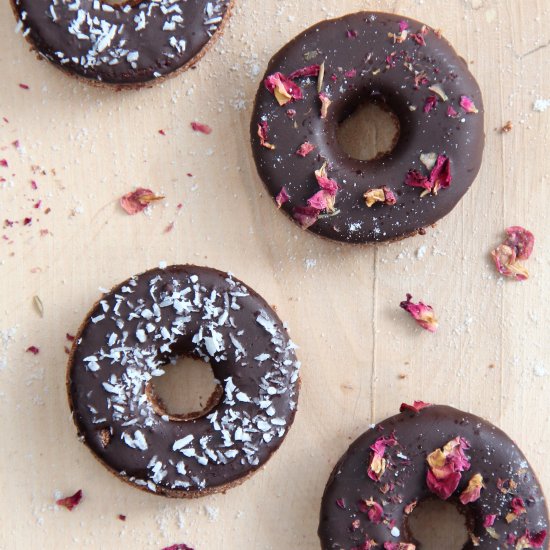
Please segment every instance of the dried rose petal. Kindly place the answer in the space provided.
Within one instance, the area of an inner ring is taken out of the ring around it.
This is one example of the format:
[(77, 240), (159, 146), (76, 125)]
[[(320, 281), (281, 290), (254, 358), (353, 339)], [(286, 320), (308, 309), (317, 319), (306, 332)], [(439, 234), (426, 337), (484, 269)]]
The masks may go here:
[(493, 526), (497, 516), (495, 515), (497, 514), (487, 514), (484, 519), (484, 523), (483, 524), (485, 528)]
[(413, 412), (418, 413), (425, 408), (433, 406), (432, 405), (432, 404), (421, 401), (414, 401), (413, 405), (405, 404), (407, 403), (402, 403), (400, 407), (400, 412), (403, 412), (407, 410)]
[(269, 127), (267, 121), (261, 121), (258, 125), (258, 129), (257, 134), (259, 137), (261, 146), (273, 150), (274, 150), (276, 146), (268, 142), (268, 135)]
[(497, 481), (497, 487), (502, 494), (507, 494), (514, 491), (517, 487), (517, 483), (514, 480), (510, 479), (504, 479), (498, 478)]
[(468, 485), (461, 494), (459, 498), (461, 503), (464, 505), (477, 501), (480, 497), (481, 491), (484, 487), (482, 474), (477, 473), (469, 480)]
[(375, 502), (372, 498), (368, 500), (364, 500), (360, 502), (360, 511), (367, 514), (370, 521), (376, 524), (380, 524), (382, 520), (383, 516), (383, 508), (380, 504)]
[(163, 548), (162, 550), (193, 550), (192, 548), (184, 544), (175, 544), (168, 547)]
[(461, 96), (460, 101), (460, 106), (467, 112), (465, 113), (476, 114), (479, 112), (474, 103), (472, 99), (467, 96)]
[(449, 472), (448, 475), (443, 478), (439, 479), (430, 471), (428, 471), (426, 480), (428, 488), (442, 500), (446, 500), (454, 493), (457, 488), (461, 478), (461, 474), (458, 472)]
[(385, 202), (385, 196), (384, 191), (381, 187), (377, 189), (370, 189), (364, 193), (364, 197), (367, 207), (371, 208), (375, 204), (378, 202)]
[(437, 449), (427, 456), (427, 460), (429, 467), (426, 480), (428, 488), (442, 500), (446, 500), (454, 493), (457, 488), (461, 478), (461, 472), (469, 470), (470, 463), (464, 452), (470, 447), (469, 443), (462, 437), (457, 437), (450, 441), (441, 449)]
[(64, 507), (71, 511), (81, 502), (83, 495), (82, 490), (78, 490), (74, 495), (56, 500), (56, 505)]
[(390, 205), (394, 205), (397, 203), (397, 199), (394, 193), (390, 189), (385, 186), (383, 186), (384, 193), (385, 197), (385, 204)]
[(507, 237), (505, 244), (515, 249), (517, 259), (526, 260), (531, 256), (534, 247), (535, 237), (531, 232), (520, 226), (513, 226), (506, 229)]
[(283, 187), (275, 199), (277, 204), (278, 208), (281, 208), (283, 204), (285, 204), (290, 198), (285, 187)]
[(358, 32), (357, 31), (353, 29), (349, 29), (346, 33), (346, 36), (349, 38), (355, 38), (358, 36)]
[(514, 497), (510, 504), (511, 512), (508, 513), (505, 518), (507, 523), (510, 523), (517, 519), (520, 516), (526, 513), (525, 503), (522, 498), (518, 497)]
[(307, 229), (316, 223), (318, 220), (320, 212), (319, 210), (313, 207), (309, 206), (298, 206), (294, 208), (293, 217), (299, 224), (303, 229)]
[(212, 133), (212, 129), (208, 125), (197, 122), (192, 122), (191, 124), (191, 128), (195, 131), (208, 135)]
[(437, 106), (438, 101), (437, 96), (433, 95), (427, 98), (423, 109), (425, 113), (428, 113)]
[(272, 75), (270, 75), (265, 79), (264, 84), (268, 91), (273, 94), (280, 105), (283, 106), (294, 100), (301, 100), (303, 97), (302, 91), (295, 83), (280, 72), (277, 72)]
[(367, 207), (371, 207), (378, 202), (381, 202), (387, 205), (392, 205), (396, 204), (397, 200), (395, 195), (390, 189), (385, 186), (381, 188), (375, 189), (370, 189), (364, 193), (364, 197)]
[(384, 436), (376, 440), (376, 441), (370, 448), (372, 451), (370, 461), (367, 472), (369, 478), (375, 481), (380, 481), (380, 480), (386, 469), (387, 462), (384, 456), (387, 447), (392, 447), (397, 445), (397, 440), (392, 436), (388, 437)]
[(297, 70), (291, 73), (288, 78), (292, 80), (303, 77), (318, 77), (320, 70), (320, 65), (315, 65), (315, 64)]
[(436, 318), (432, 307), (421, 302), (414, 304), (411, 300), (413, 295), (407, 294), (406, 296), (407, 300), (400, 303), (400, 307), (409, 313), (421, 327), (430, 332), (435, 333), (438, 327), (438, 321)]
[(144, 210), (150, 203), (164, 199), (164, 196), (156, 196), (152, 190), (144, 188), (139, 188), (134, 191), (123, 196), (120, 200), (121, 207), (130, 215), (134, 215)]
[(418, 504), (418, 500), (414, 500), (407, 505), (406, 505), (404, 509), (404, 513), (407, 515), (410, 515), (414, 510)]
[(118, 514), (117, 517), (120, 521), (126, 521), (127, 517), (126, 515), (122, 514)]
[(322, 119), (326, 119), (328, 114), (328, 109), (332, 102), (330, 98), (323, 92), (319, 94), (319, 98), (321, 101), (321, 115), (320, 115)]
[(458, 113), (450, 104), (447, 109), (447, 116), (451, 118), (456, 118), (458, 115)]
[(399, 22), (399, 31), (402, 32), (408, 29), (409, 29), (409, 23), (406, 21), (403, 20)]
[(517, 262), (516, 253), (513, 248), (505, 244), (501, 244), (496, 249), (491, 252), (495, 265), (499, 273), (507, 277), (514, 278), (519, 281), (527, 280), (529, 276), (527, 269)]
[(432, 170), (429, 178), (432, 188), (432, 192), (435, 196), (440, 189), (444, 189), (449, 187), (452, 181), (452, 177), (450, 167), (450, 159), (443, 155), (439, 155), (436, 164)]
[(315, 149), (315, 147), (310, 143), (306, 141), (300, 147), (296, 152), (297, 156), (305, 157)]
[(308, 200), (308, 205), (320, 211), (324, 210), (328, 208), (327, 196), (326, 192), (322, 190), (318, 192), (309, 199)]
[(534, 548), (542, 548), (547, 535), (546, 529), (538, 533), (531, 534), (529, 530), (527, 529), (524, 534), (518, 540), (517, 538), (515, 549), (520, 550)]
[(351, 69), (346, 71), (345, 70), (344, 76), (347, 78), (352, 78), (356, 77), (357, 73), (357, 70), (355, 69)]
[(341, 509), (346, 509), (346, 507), (345, 502), (343, 498), (338, 498), (340, 499), (336, 499), (336, 505)]
[(385, 542), (383, 546), (384, 550), (416, 550), (416, 546), (414, 544), (410, 543), (403, 543), (401, 542), (397, 543), (389, 542)]
[(414, 33), (410, 35), (415, 41), (415, 42), (421, 46), (426, 46), (426, 43), (424, 37), (422, 33)]
[(39, 348), (33, 345), (33, 346), (28, 347), (26, 350), (26, 352), (31, 353), (34, 355), (40, 354), (39, 353)]
[(432, 190), (432, 185), (428, 178), (416, 170), (410, 170), (407, 174), (405, 180), (405, 185), (413, 187), (419, 187), (428, 190)]
[(6, 167), (6, 168), (8, 167), (8, 163), (6, 159), (0, 159), (0, 166), (2, 167)]

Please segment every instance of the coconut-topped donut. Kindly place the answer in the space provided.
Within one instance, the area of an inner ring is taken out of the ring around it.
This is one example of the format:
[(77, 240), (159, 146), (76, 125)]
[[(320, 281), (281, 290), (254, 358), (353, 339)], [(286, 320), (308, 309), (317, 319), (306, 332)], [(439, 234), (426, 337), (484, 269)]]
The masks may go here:
[(203, 56), (212, 40), (220, 31), (231, 10), (233, 0), (153, 0), (108, 2), (104, 0), (11, 0), (21, 31), (39, 54), (71, 74), (91, 81), (122, 86), (136, 87), (192, 66)]
[(456, 504), (465, 517), (470, 539), (463, 549), (521, 550), (531, 548), (548, 548), (548, 511), (543, 493), (535, 474), (523, 454), (509, 437), (493, 425), (483, 419), (447, 406), (432, 406), (422, 402), (416, 402), (412, 405), (402, 405), (401, 413), (378, 424), (358, 438), (335, 466), (326, 487), (322, 502), (319, 530), (322, 548), (326, 550), (413, 550), (420, 547), (410, 532), (408, 519), (418, 504), (429, 498), (447, 500)]
[[(362, 243), (395, 240), (421, 232), (449, 213), (470, 187), (480, 167), (484, 145), (483, 103), (480, 90), (466, 63), (439, 33), (417, 21), (386, 13), (360, 12), (337, 19), (321, 22), (302, 33), (281, 49), (271, 60), (257, 95), (251, 123), (253, 151), (258, 173), (278, 206), (303, 228), (325, 237), (343, 242)], [(364, 103), (375, 103), (392, 114), (399, 127), (399, 136), (391, 151), (372, 160), (360, 160), (347, 155), (339, 141), (339, 126)]]
[[(130, 279), (103, 296), (90, 312), (80, 329), (70, 356), (67, 381), (71, 411), (81, 439), (107, 468), (122, 479), (140, 488), (170, 497), (194, 497), (225, 490), (241, 482), (266, 462), (280, 445), (294, 419), (299, 388), (298, 365), (292, 344), (282, 323), (271, 307), (254, 291), (230, 275), (208, 268), (192, 266), (175, 266), (149, 271)], [(219, 386), (201, 413), (182, 416), (168, 414), (154, 390), (154, 379), (164, 374), (163, 367), (180, 356), (187, 356), (210, 363)]]

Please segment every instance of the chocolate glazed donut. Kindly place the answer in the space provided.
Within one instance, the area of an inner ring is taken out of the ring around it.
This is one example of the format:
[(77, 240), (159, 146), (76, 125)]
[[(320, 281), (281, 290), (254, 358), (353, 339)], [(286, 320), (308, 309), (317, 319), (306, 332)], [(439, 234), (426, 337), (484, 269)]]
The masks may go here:
[[(483, 103), (480, 90), (466, 63), (439, 33), (414, 20), (384, 13), (360, 12), (320, 23), (303, 32), (280, 50), (270, 61), (264, 80), (257, 94), (251, 124), (253, 153), (259, 175), (279, 207), (304, 228), (324, 237), (349, 243), (365, 243), (395, 240), (421, 232), (449, 213), (468, 190), (479, 171), (484, 145)], [(394, 113), (399, 122), (400, 136), (392, 151), (371, 161), (357, 160), (347, 155), (338, 143), (338, 126), (363, 102), (375, 102)]]
[[(191, 266), (175, 266), (164, 269), (155, 269), (129, 279), (104, 296), (94, 307), (79, 330), (69, 360), (67, 385), (71, 410), (80, 438), (111, 472), (136, 487), (169, 497), (196, 497), (225, 490), (242, 482), (265, 463), (279, 447), (294, 419), (299, 389), (298, 364), (291, 341), (282, 323), (270, 306), (255, 292), (230, 275), (213, 269)], [(185, 415), (169, 415), (154, 389), (154, 379), (164, 374), (163, 367), (179, 356), (188, 356), (211, 364), (219, 386), (202, 412)]]
[(39, 54), (70, 74), (92, 82), (115, 85), (119, 87), (138, 87), (194, 65), (203, 56), (214, 37), (220, 34), (223, 26), (230, 14), (233, 0), (150, 0), (109, 3), (104, 0), (11, 0), (12, 6), (19, 21), (19, 28)]
[(507, 435), (483, 419), (447, 406), (434, 406), (416, 401), (413, 405), (402, 405), (401, 413), (378, 424), (357, 439), (336, 465), (327, 484), (322, 501), (319, 530), (323, 550), (366, 550), (382, 548), (386, 550), (418, 550), (422, 547), (413, 538), (408, 526), (408, 518), (417, 504), (428, 498), (450, 499), (465, 516), (470, 540), (463, 548), (520, 550), (530, 548), (548, 548), (547, 532), (549, 521), (545, 499), (538, 481), (524, 455)]

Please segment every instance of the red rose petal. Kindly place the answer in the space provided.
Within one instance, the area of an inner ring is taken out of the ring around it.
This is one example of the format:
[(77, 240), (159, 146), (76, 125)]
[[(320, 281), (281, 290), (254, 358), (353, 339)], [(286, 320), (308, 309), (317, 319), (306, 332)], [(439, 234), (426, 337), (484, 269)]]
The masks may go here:
[(447, 116), (451, 118), (456, 118), (458, 115), (458, 113), (450, 104), (447, 109)]
[(433, 95), (427, 98), (423, 109), (425, 114), (426, 113), (430, 113), (437, 105), (438, 101), (437, 96)]
[(438, 322), (436, 318), (432, 307), (421, 302), (416, 304), (411, 301), (413, 295), (407, 294), (406, 296), (407, 300), (400, 303), (400, 307), (409, 313), (421, 327), (430, 332), (435, 333), (438, 327)]
[(208, 135), (212, 133), (212, 128), (208, 125), (197, 122), (191, 122), (191, 127), (194, 131), (203, 133), (204, 134)]
[(534, 235), (529, 231), (522, 227), (518, 226), (513, 226), (506, 229), (507, 238), (504, 244), (514, 249), (516, 253), (516, 257), (519, 259), (524, 260), (528, 259), (531, 255), (534, 247), (535, 239)]
[(303, 229), (307, 229), (313, 225), (317, 222), (320, 214), (319, 210), (313, 207), (309, 206), (299, 206), (294, 208), (293, 217), (299, 224)]
[(134, 215), (144, 210), (150, 203), (164, 199), (164, 197), (155, 195), (152, 190), (144, 188), (140, 188), (123, 196), (120, 200), (121, 207), (130, 215)]
[(320, 211), (324, 210), (328, 208), (327, 197), (327, 193), (324, 191), (319, 191), (314, 195), (307, 201), (309, 206), (314, 208)]
[(167, 547), (166, 547), (161, 550), (193, 550), (192, 548), (184, 544), (174, 544), (174, 545)]
[(285, 204), (290, 198), (285, 187), (283, 187), (275, 199), (277, 204), (278, 208), (281, 208), (283, 204)]
[(467, 113), (472, 114), (476, 114), (479, 112), (474, 103), (472, 99), (467, 96), (461, 96), (460, 101), (460, 105), (466, 112)]
[(312, 144), (308, 142), (304, 142), (296, 152), (297, 156), (305, 157), (315, 149), (315, 148)]
[(497, 516), (495, 515), (497, 514), (487, 514), (484, 519), (483, 525), (485, 528), (493, 526)]
[(430, 174), (429, 180), (431, 184), (433, 193), (437, 194), (439, 190), (447, 188), (451, 185), (452, 179), (450, 163), (450, 159), (443, 155), (439, 155), (436, 164)]
[(35, 346), (31, 346), (26, 349), (26, 352), (31, 353), (34, 355), (35, 355), (39, 354), (39, 348)]
[(427, 177), (423, 175), (423, 174), (416, 170), (410, 170), (407, 174), (405, 180), (405, 185), (413, 187), (419, 187), (428, 190), (432, 190), (432, 185)]
[(425, 408), (433, 406), (431, 405), (433, 404), (422, 402), (424, 401), (414, 401), (413, 405), (405, 404), (407, 403), (402, 403), (400, 408), (400, 412), (403, 412), (407, 410), (410, 411), (414, 411), (412, 412), (418, 413)]
[(83, 497), (82, 490), (78, 490), (74, 495), (56, 500), (56, 505), (64, 507), (71, 511), (80, 503)]
[(274, 95), (280, 106), (286, 105), (288, 102), (293, 101), (301, 100), (303, 97), (302, 91), (295, 83), (280, 72), (277, 72), (272, 75), (270, 75), (265, 79), (264, 84), (267, 90)]
[(447, 500), (456, 490), (461, 479), (461, 476), (460, 472), (452, 472), (446, 477), (442, 479), (436, 478), (430, 469), (427, 474), (427, 483), (429, 490), (443, 500)]
[(298, 78), (307, 77), (317, 77), (320, 72), (320, 65), (312, 65), (296, 70), (290, 74), (288, 78), (291, 80)]
[(259, 137), (261, 146), (273, 150), (275, 149), (275, 145), (269, 143), (268, 139), (268, 135), (269, 127), (267, 121), (261, 121), (258, 125), (258, 129), (257, 134)]

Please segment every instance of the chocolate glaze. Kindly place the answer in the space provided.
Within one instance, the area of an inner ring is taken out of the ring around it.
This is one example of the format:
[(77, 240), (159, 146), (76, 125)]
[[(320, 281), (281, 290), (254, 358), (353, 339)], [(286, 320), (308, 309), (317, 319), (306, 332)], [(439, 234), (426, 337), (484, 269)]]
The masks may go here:
[(137, 86), (159, 78), (196, 63), (203, 53), (204, 48), (218, 32), (230, 12), (233, 0), (145, 0), (140, 3), (125, 2), (115, 7), (102, 0), (11, 0), (23, 34), (40, 54), (60, 68), (83, 78), (108, 84)]
[[(325, 62), (325, 73), (322, 89), (332, 100), (326, 119), (321, 119), (316, 77), (294, 80), (303, 90), (304, 98), (281, 107), (262, 83), (256, 97), (251, 124), (253, 152), (259, 174), (273, 198), (285, 186), (291, 199), (281, 208), (291, 216), (295, 207), (306, 206), (308, 198), (319, 190), (314, 173), (326, 160), (329, 165), (329, 177), (337, 181), (341, 187), (336, 200), (337, 215), (319, 220), (309, 229), (315, 233), (338, 241), (361, 243), (394, 240), (413, 234), (436, 222), (452, 210), (469, 188), (479, 171), (484, 145), (483, 105), (480, 89), (465, 63), (447, 41), (428, 28), (425, 37), (426, 46), (420, 46), (410, 35), (403, 43), (395, 43), (388, 33), (399, 34), (399, 22), (407, 21), (410, 33), (418, 33), (422, 27), (421, 23), (401, 16), (372, 12), (360, 12), (320, 23), (303, 32), (280, 50), (270, 61), (265, 76), (278, 72), (287, 75), (302, 67)], [(351, 158), (340, 148), (337, 138), (337, 127), (360, 103), (369, 100), (386, 103), (400, 121), (400, 138), (392, 152), (382, 158), (366, 162)], [(420, 190), (404, 185), (405, 176), (410, 169), (426, 170), (419, 159), (422, 152), (442, 154), (450, 158), (453, 180), (450, 188), (442, 189), (437, 196), (420, 197)], [(397, 195), (397, 205), (377, 204), (368, 209), (362, 196), (366, 191), (386, 185)], [(427, 89), (439, 82), (449, 98), (427, 114), (424, 109), (426, 99), (435, 94)], [(263, 120), (269, 125), (269, 142), (276, 146), (275, 151), (262, 147), (257, 135), (258, 123)], [(470, 96), (479, 110), (479, 114), (466, 114), (459, 105), (461, 95)], [(316, 149), (304, 159), (296, 155), (297, 149), (308, 140)], [(428, 83), (415, 86), (415, 75), (426, 72)], [(447, 109), (450, 104), (459, 112), (458, 118), (447, 117)], [(388, 67), (386, 59), (395, 52), (395, 67)], [(357, 70), (356, 76), (344, 76), (349, 70)], [(290, 108), (297, 112), (292, 118), (286, 113)]]
[[(419, 413), (405, 412), (385, 420), (359, 437), (350, 447), (335, 467), (327, 484), (322, 501), (319, 530), (322, 548), (326, 550), (361, 548), (367, 539), (373, 539), (381, 547), (387, 542), (406, 542), (417, 544), (417, 550), (421, 548), (408, 531), (404, 507), (412, 502), (434, 497), (426, 485), (427, 455), (458, 436), (465, 438), (472, 446), (466, 453), (470, 457), (471, 468), (462, 474), (462, 480), (450, 501), (456, 503), (467, 518), (467, 523), (473, 537), (479, 537), (479, 549), (514, 549), (516, 544), (506, 544), (508, 535), (522, 536), (527, 528), (532, 533), (538, 533), (548, 529), (549, 520), (545, 499), (537, 479), (523, 454), (509, 437), (497, 428), (483, 419), (447, 406), (430, 406)], [(370, 447), (380, 436), (390, 436), (393, 432), (399, 446), (386, 449), (385, 457), (388, 461), (386, 471), (377, 483), (367, 476), (371, 453)], [(358, 501), (372, 498), (383, 506), (384, 514), (388, 520), (394, 520), (400, 534), (393, 537), (386, 523), (374, 524), (357, 508)], [(482, 474), (485, 486), (478, 500), (464, 507), (458, 502), (458, 497), (474, 473)], [(505, 517), (510, 511), (510, 502), (515, 495), (524, 500), (528, 512), (510, 523), (506, 522)], [(499, 540), (492, 538), (482, 524), (487, 514), (497, 514), (493, 528), (500, 536)], [(503, 480), (514, 480), (518, 486), (513, 493), (504, 494), (496, 485), (499, 478)], [(381, 492), (387, 482), (396, 485), (385, 494)], [(352, 530), (351, 523), (359, 519), (359, 529)], [(463, 549), (474, 549), (474, 542), (468, 542)], [(345, 510), (336, 504), (338, 499), (343, 499)], [(549, 546), (546, 538), (544, 549)]]
[[(294, 419), (299, 388), (298, 367), (294, 348), (281, 321), (273, 310), (258, 294), (230, 275), (212, 269), (187, 265), (155, 269), (129, 279), (104, 296), (93, 308), (80, 329), (70, 356), (67, 383), (72, 414), (82, 440), (108, 469), (133, 485), (165, 496), (192, 497), (223, 490), (243, 480), (266, 462), (280, 445)], [(163, 374), (162, 367), (182, 354), (210, 363), (222, 390), (209, 404), (203, 416), (191, 415), (186, 419), (163, 415), (150, 388), (154, 378)]]

